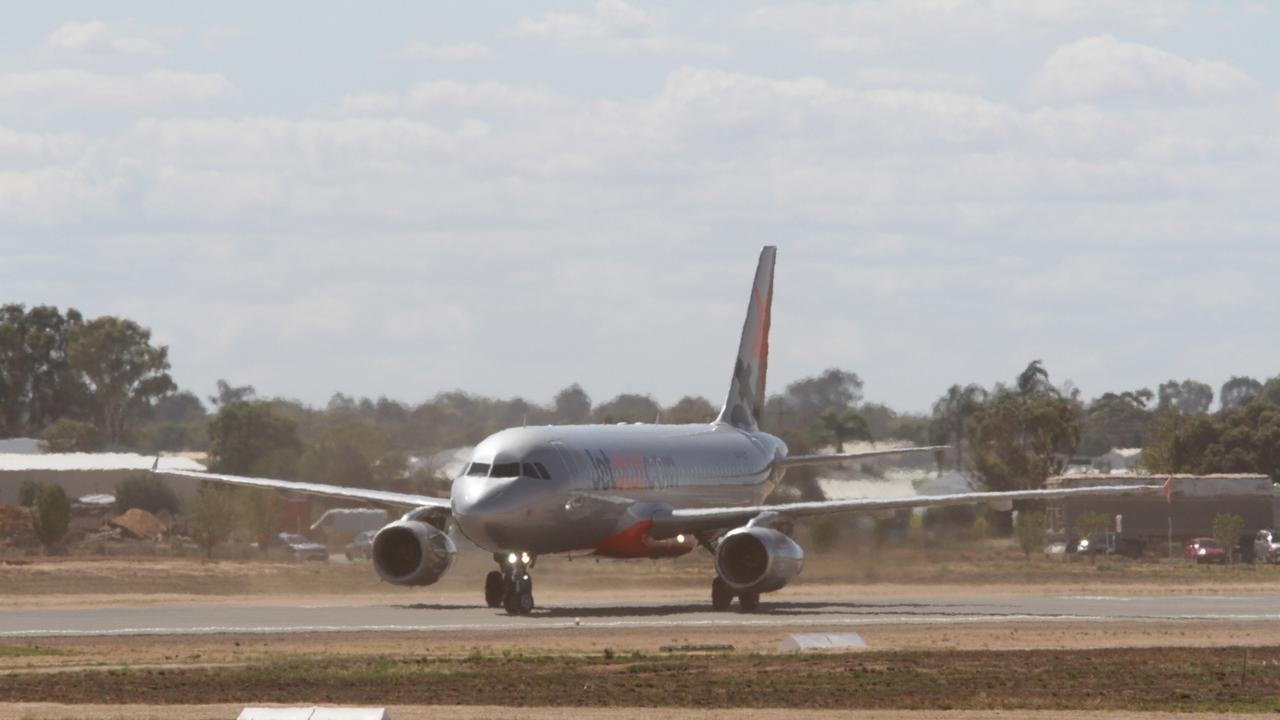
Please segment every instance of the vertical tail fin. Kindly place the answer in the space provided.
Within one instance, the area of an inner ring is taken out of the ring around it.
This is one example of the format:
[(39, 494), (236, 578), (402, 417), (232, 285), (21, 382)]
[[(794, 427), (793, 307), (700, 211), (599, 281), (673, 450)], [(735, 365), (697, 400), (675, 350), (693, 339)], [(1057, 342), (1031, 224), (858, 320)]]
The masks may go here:
[(728, 395), (716, 423), (726, 423), (742, 429), (753, 430), (758, 428), (765, 401), (765, 385), (768, 356), (768, 339), (771, 317), (771, 308), (776, 250), (775, 246), (764, 246), (760, 255)]

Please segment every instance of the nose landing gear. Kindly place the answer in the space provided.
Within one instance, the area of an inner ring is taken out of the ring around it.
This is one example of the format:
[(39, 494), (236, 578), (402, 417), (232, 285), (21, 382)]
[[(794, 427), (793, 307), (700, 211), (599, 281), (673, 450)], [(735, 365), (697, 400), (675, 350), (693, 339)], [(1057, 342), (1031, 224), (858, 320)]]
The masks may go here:
[(494, 556), (501, 569), (487, 574), (485, 582), (485, 595), (486, 603), (490, 608), (504, 607), (508, 614), (517, 615), (528, 614), (534, 607), (532, 579), (528, 571), (537, 560), (526, 553), (512, 553), (505, 555), (496, 552)]

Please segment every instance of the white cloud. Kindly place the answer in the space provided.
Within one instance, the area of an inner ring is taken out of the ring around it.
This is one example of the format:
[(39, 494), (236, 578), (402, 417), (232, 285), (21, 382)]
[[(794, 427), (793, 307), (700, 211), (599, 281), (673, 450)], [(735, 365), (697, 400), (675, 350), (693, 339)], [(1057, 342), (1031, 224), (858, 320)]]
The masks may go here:
[(73, 59), (116, 55), (153, 57), (165, 55), (168, 51), (167, 45), (181, 34), (175, 30), (148, 28), (131, 23), (117, 24), (96, 20), (88, 22), (69, 22), (52, 31), (41, 44), (40, 52), (51, 57)]
[(546, 40), (556, 43), (562, 49), (575, 52), (595, 52), (613, 54), (683, 55), (718, 57), (728, 55), (730, 51), (726, 45), (691, 40), (666, 32), (667, 18), (663, 15), (645, 10), (620, 0), (597, 0), (590, 15), (558, 12), (520, 21), (509, 33), (511, 37)]
[(453, 44), (434, 44), (423, 42), (417, 42), (389, 55), (389, 59), (410, 61), (417, 60), (475, 61), (492, 61), (498, 58), (497, 53), (485, 45), (472, 42)]
[(238, 97), (236, 87), (222, 75), (215, 73), (193, 73), (158, 70), (132, 74), (107, 74), (75, 69), (50, 69), (25, 72), (0, 73), (0, 115), (16, 114), (38, 116), (92, 107), (107, 108), (134, 108), (177, 103), (206, 103)]
[(873, 54), (884, 53), (938, 39), (1016, 38), (1056, 31), (1093, 27), (1122, 28), (1153, 32), (1171, 29), (1184, 23), (1190, 12), (1186, 0), (1130, 0), (1121, 3), (1108, 0), (859, 0), (840, 4), (796, 3), (758, 8), (742, 18), (747, 27), (763, 31), (792, 33), (813, 37), (819, 50), (829, 52)]
[(355, 93), (344, 96), (339, 102), (339, 111), (348, 115), (381, 114), (397, 112), (425, 112), (435, 110), (475, 110), (507, 112), (542, 112), (569, 104), (569, 99), (545, 87), (507, 84), (492, 81), (468, 82), (449, 80), (437, 80), (417, 84), (408, 90), (403, 96), (385, 93)]
[(1121, 41), (1111, 36), (1097, 36), (1078, 40), (1059, 48), (1050, 55), (1031, 81), (1030, 92), (1032, 99), (1043, 102), (1084, 102), (1102, 100), (1139, 100), (1165, 98), (1178, 100), (1217, 101), (1233, 99), (1257, 99), (1261, 94), (1261, 86), (1246, 73), (1224, 62), (1204, 60), (1188, 60), (1177, 55), (1146, 45)]

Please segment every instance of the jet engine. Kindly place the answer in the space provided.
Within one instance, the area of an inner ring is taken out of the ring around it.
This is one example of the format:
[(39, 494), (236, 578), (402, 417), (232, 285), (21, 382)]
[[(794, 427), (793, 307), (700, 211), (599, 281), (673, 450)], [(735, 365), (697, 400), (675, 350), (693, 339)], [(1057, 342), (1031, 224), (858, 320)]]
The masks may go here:
[(447, 533), (428, 523), (414, 519), (402, 519), (382, 527), (374, 537), (371, 555), (372, 563), (380, 577), (389, 583), (408, 586), (425, 586), (437, 582), (451, 566), (457, 554), (457, 548)]
[(715, 567), (719, 576), (736, 591), (760, 593), (778, 590), (801, 572), (804, 556), (803, 549), (788, 536), (772, 528), (750, 525), (732, 530), (721, 538), (715, 557)]

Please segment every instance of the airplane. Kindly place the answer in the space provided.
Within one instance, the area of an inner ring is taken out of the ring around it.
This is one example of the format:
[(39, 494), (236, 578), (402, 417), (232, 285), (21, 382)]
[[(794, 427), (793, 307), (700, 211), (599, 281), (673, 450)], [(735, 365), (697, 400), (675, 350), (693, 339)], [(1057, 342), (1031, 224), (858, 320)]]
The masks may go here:
[(503, 430), (480, 441), (451, 487), (450, 498), (301, 482), (153, 468), (153, 473), (405, 508), (406, 514), (377, 531), (370, 551), (373, 566), (383, 581), (404, 586), (427, 586), (439, 581), (452, 565), (458, 550), (449, 532), (452, 524), (480, 548), (491, 551), (499, 567), (485, 576), (485, 603), (515, 616), (534, 610), (532, 570), (539, 556), (588, 551), (607, 558), (657, 558), (681, 556), (703, 546), (715, 556), (710, 606), (723, 612), (737, 599), (742, 612), (756, 611), (762, 594), (780, 590), (801, 573), (805, 553), (789, 532), (795, 519), (833, 513), (856, 512), (886, 513), (897, 509), (985, 503), (1007, 511), (1015, 500), (1041, 500), (1082, 495), (1140, 495), (1168, 491), (1161, 485), (1115, 486), (764, 504), (765, 499), (791, 468), (846, 462), (881, 456), (942, 451), (943, 447), (909, 447), (818, 455), (790, 455), (784, 441), (762, 430), (776, 247), (761, 250), (727, 395), (718, 417), (709, 424), (630, 424), (522, 427)]

